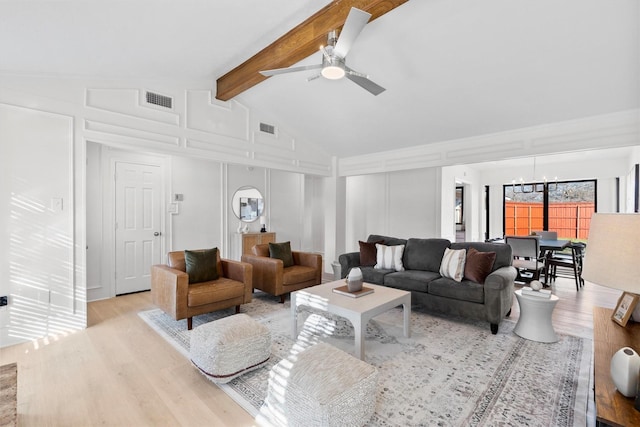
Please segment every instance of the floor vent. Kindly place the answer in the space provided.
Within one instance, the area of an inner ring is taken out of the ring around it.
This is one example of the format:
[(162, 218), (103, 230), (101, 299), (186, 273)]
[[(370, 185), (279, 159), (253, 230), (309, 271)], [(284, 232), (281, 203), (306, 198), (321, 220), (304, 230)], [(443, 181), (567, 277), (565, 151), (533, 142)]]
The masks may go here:
[(151, 92), (146, 92), (146, 101), (147, 103), (171, 109), (172, 107), (172, 98), (170, 97)]
[(260, 123), (260, 131), (263, 132), (273, 135), (275, 135), (275, 126), (263, 123)]

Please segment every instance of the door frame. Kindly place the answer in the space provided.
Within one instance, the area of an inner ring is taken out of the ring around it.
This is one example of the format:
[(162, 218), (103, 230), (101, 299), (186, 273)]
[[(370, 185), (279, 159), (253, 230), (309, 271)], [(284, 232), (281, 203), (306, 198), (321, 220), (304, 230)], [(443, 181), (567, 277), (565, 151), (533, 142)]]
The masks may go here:
[(102, 283), (108, 287), (108, 298), (116, 297), (116, 258), (115, 254), (116, 246), (115, 224), (116, 220), (115, 208), (116, 204), (116, 186), (115, 179), (116, 163), (130, 163), (157, 166), (160, 172), (160, 217), (160, 227), (161, 231), (160, 250), (161, 254), (166, 253), (166, 248), (171, 247), (170, 232), (167, 228), (167, 195), (170, 161), (167, 157), (126, 151), (103, 145), (102, 166), (103, 174), (102, 180), (103, 186), (102, 210), (103, 217)]

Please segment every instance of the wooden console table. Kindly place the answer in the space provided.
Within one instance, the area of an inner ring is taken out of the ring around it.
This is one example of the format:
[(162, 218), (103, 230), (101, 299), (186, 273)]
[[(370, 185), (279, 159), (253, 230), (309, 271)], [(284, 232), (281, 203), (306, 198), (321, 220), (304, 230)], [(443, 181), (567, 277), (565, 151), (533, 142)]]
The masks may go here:
[(593, 314), (594, 336), (594, 381), (597, 425), (626, 426), (640, 426), (640, 412), (634, 408), (634, 398), (627, 398), (617, 391), (611, 379), (610, 370), (610, 362), (612, 357), (620, 348), (628, 346), (640, 352), (640, 323), (629, 322), (626, 327), (622, 327), (610, 319), (614, 310), (600, 307), (594, 307)]

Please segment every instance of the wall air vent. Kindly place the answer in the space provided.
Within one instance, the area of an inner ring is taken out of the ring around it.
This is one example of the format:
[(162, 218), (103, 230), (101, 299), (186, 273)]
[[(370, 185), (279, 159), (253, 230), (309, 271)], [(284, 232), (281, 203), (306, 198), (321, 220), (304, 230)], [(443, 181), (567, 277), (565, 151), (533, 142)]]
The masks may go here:
[(171, 109), (172, 107), (172, 98), (170, 97), (147, 91), (146, 94), (146, 101), (147, 103)]
[(275, 135), (275, 126), (263, 123), (260, 123), (260, 131), (263, 132), (273, 135)]

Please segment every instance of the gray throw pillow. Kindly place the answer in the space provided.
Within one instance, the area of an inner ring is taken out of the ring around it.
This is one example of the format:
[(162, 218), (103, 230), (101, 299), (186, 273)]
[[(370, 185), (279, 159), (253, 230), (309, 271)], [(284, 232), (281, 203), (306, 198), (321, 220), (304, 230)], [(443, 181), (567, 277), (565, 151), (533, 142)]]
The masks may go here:
[(199, 283), (208, 281), (217, 280), (219, 276), (217, 269), (217, 248), (214, 248), (206, 250), (198, 250), (194, 251), (184, 250), (185, 258), (186, 271), (189, 277), (189, 283)]
[(282, 259), (284, 268), (286, 268), (294, 265), (292, 253), (290, 245), (290, 241), (280, 243), (269, 243), (269, 254), (271, 258)]

